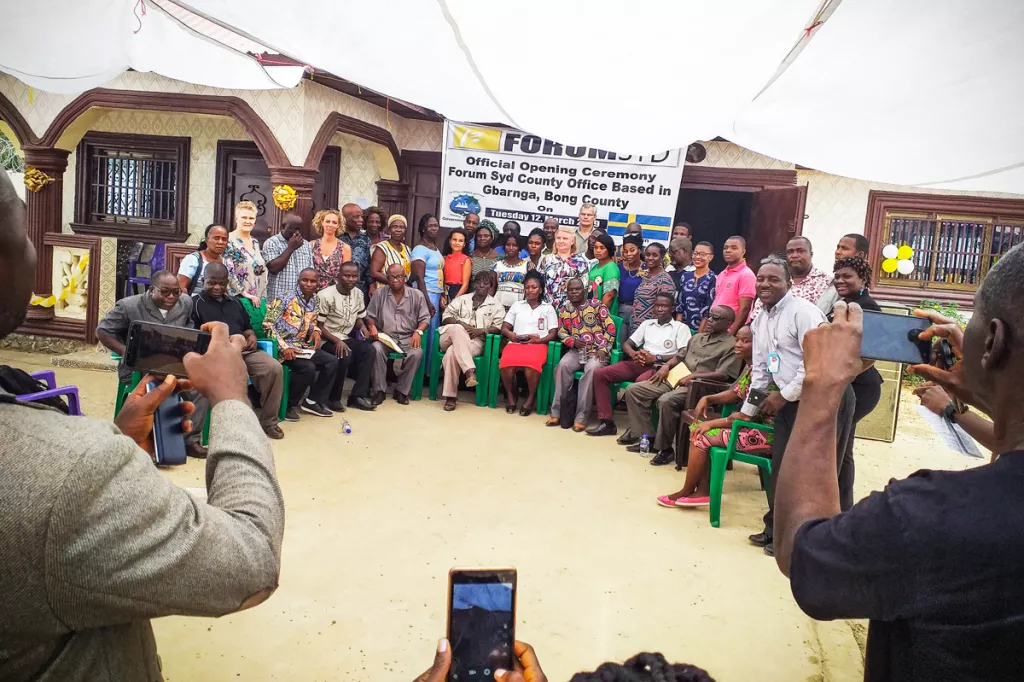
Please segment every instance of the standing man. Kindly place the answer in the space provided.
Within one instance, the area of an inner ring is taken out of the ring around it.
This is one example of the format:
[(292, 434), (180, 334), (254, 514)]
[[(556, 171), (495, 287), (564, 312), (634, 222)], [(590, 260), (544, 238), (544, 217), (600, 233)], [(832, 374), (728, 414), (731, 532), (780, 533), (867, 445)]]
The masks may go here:
[(593, 231), (596, 217), (596, 208), (594, 204), (590, 203), (583, 203), (580, 209), (578, 219), (578, 227), (575, 233), (575, 240), (574, 253), (586, 253), (590, 236)]
[[(623, 345), (623, 353), (628, 359), (597, 369), (594, 374), (594, 392), (599, 424), (587, 431), (588, 435), (597, 436), (615, 435), (618, 431), (613, 418), (613, 408), (610, 389), (610, 383), (646, 381), (665, 363), (686, 347), (692, 334), (686, 324), (673, 320), (674, 294), (661, 292), (656, 295), (653, 309), (655, 318), (643, 321)], [(629, 445), (639, 441), (640, 437), (628, 429), (618, 440), (618, 444)]]
[[(708, 331), (695, 333), (685, 347), (664, 365), (648, 380), (635, 383), (626, 388), (624, 395), (630, 420), (630, 430), (632, 434), (657, 433), (652, 446), (657, 454), (651, 461), (651, 465), (660, 466), (674, 462), (674, 443), (681, 413), (685, 408), (691, 382), (696, 379), (733, 383), (742, 371), (743, 362), (734, 352), (735, 339), (728, 330), (734, 320), (732, 310), (724, 305), (711, 310)], [(690, 371), (673, 386), (668, 383), (668, 375), (680, 362)], [(659, 421), (656, 431), (652, 421), (652, 407), (657, 402)], [(628, 452), (639, 452), (639, 443), (627, 447)]]
[[(511, 220), (505, 223), (502, 228), (502, 238), (498, 241), (505, 242), (505, 235), (514, 234), (521, 245), (523, 244), (521, 236), (521, 226), (517, 221)], [(495, 248), (495, 252), (503, 258), (505, 254), (504, 246), (499, 246)], [(529, 253), (525, 249), (521, 249), (519, 257), (524, 259), (528, 257)]]
[(260, 408), (258, 415), (261, 426), (268, 437), (279, 440), (285, 436), (277, 423), (284, 384), (282, 364), (257, 347), (257, 335), (252, 328), (248, 313), (238, 300), (228, 295), (228, 270), (222, 263), (212, 263), (207, 266), (203, 290), (193, 298), (192, 321), (197, 328), (211, 322), (222, 322), (227, 325), (229, 335), (244, 336), (245, 344), (241, 354), (249, 376), (260, 397)]
[(673, 237), (669, 244), (668, 255), (671, 262), (666, 269), (672, 279), (678, 293), (680, 289), (680, 282), (684, 272), (692, 272), (696, 269), (692, 263), (692, 257), (693, 247), (689, 237)]
[[(786, 261), (769, 257), (760, 267), (757, 277), (758, 296), (765, 310), (751, 326), (753, 345), (750, 390), (741, 410), (742, 415), (753, 418), (759, 411), (774, 416), (773, 428), (771, 484), (767, 492), (769, 509), (764, 518), (764, 532), (749, 536), (750, 543), (763, 547), (766, 554), (774, 557), (774, 504), (776, 484), (800, 405), (805, 371), (802, 344), (806, 334), (826, 321), (824, 314), (810, 302), (792, 295), (790, 273)], [(838, 487), (838, 472), (851, 432), (855, 400), (853, 389), (847, 384), (837, 390), (836, 409), (832, 414), (837, 423), (838, 455), (833, 472)], [(780, 390), (767, 392), (770, 383), (775, 384)], [(767, 393), (762, 399), (752, 402), (754, 395)]]
[(287, 213), (283, 219), (281, 233), (268, 239), (263, 246), (262, 253), (268, 272), (267, 298), (268, 304), (282, 300), (292, 294), (298, 285), (299, 273), (304, 269), (314, 267), (312, 248), (303, 237), (301, 230), (302, 218), (294, 213)]
[(549, 255), (554, 253), (554, 244), (555, 236), (558, 230), (559, 224), (556, 218), (552, 217), (549, 217), (544, 220), (542, 227), (545, 235), (545, 246), (542, 251), (542, 255)]
[(465, 252), (468, 254), (472, 252), (475, 248), (475, 234), (480, 222), (480, 218), (478, 214), (472, 212), (465, 215), (463, 222), (463, 228), (470, 240), (468, 247)]
[[(317, 302), (318, 276), (314, 268), (307, 268), (299, 272), (298, 286), (281, 303), (273, 329), (279, 345), (281, 361), (290, 368), (289, 402), (285, 417), (286, 421), (299, 421), (299, 416), (296, 409), (301, 404), (302, 411), (321, 417), (329, 417), (334, 414), (326, 405), (336, 376), (338, 362), (336, 356), (320, 349), (321, 337), (318, 327)], [(302, 398), (308, 388), (310, 396)], [(268, 310), (268, 318), (274, 314)]]
[(368, 412), (376, 409), (370, 400), (370, 378), (373, 361), (373, 351), (370, 342), (353, 337), (355, 331), (364, 329), (365, 301), (363, 293), (358, 289), (359, 267), (355, 262), (350, 261), (342, 264), (338, 281), (334, 286), (325, 288), (317, 293), (317, 323), (324, 342), (321, 348), (325, 353), (332, 354), (338, 359), (336, 379), (329, 395), (328, 408), (336, 412), (345, 412), (345, 406), (341, 401), (344, 384), (347, 377), (351, 377), (354, 383), (348, 399), (348, 405)]
[(685, 237), (692, 240), (692, 230), (689, 224), (685, 222), (681, 222), (674, 225), (670, 238)]
[(715, 283), (715, 298), (711, 306), (725, 305), (734, 311), (735, 319), (729, 331), (734, 336), (739, 329), (746, 324), (756, 292), (756, 277), (745, 261), (746, 243), (744, 238), (738, 235), (727, 238), (723, 250), (723, 256), (726, 262), (726, 268), (717, 275)]
[(366, 312), (367, 337), (372, 340), (375, 354), (372, 375), (374, 390), (373, 404), (381, 404), (385, 399), (387, 384), (387, 355), (391, 350), (377, 338), (380, 331), (385, 333), (395, 341), (404, 353), (393, 396), (400, 405), (408, 405), (409, 397), (416, 372), (423, 358), (422, 335), (429, 325), (430, 317), (425, 295), (417, 289), (406, 286), (406, 275), (401, 264), (392, 264), (386, 271), (389, 287), (379, 287), (372, 296)]
[(1024, 321), (1024, 249), (1016, 245), (991, 268), (974, 299), (974, 313), (965, 329), (931, 311), (918, 311), (934, 323), (921, 338), (945, 337), (961, 359), (950, 372), (927, 365), (912, 366), (911, 371), (991, 416), (994, 452), (1002, 453), (992, 463), (957, 471), (919, 471), (876, 492), (841, 514), (832, 456), (843, 451), (835, 419), (843, 390), (861, 370), (862, 313), (856, 304), (836, 303), (833, 323), (808, 332), (804, 341), (806, 363), (805, 398), (790, 441), (785, 470), (777, 477), (777, 567), (789, 578), (794, 599), (807, 614), (816, 619), (869, 618), (864, 680), (1018, 680), (1024, 667), (1024, 649), (1019, 644), (1024, 633), (1024, 437), (1024, 347), (1020, 342)]
[[(836, 291), (832, 286), (833, 276), (813, 266), (813, 248), (809, 238), (802, 236), (798, 236), (788, 241), (786, 248), (786, 258), (792, 277), (792, 285), (790, 294), (812, 303), (827, 315), (839, 297)], [(756, 300), (752, 309), (751, 322), (757, 318), (763, 309), (762, 301)]]
[(597, 298), (587, 300), (582, 280), (574, 278), (567, 282), (567, 303), (563, 306), (559, 315), (558, 337), (568, 350), (563, 355), (556, 368), (554, 380), (554, 394), (546, 426), (557, 426), (560, 422), (561, 403), (573, 383), (575, 372), (582, 369), (583, 373), (579, 381), (575, 416), (573, 426), (574, 432), (581, 432), (585, 429), (593, 398), (593, 379), (595, 371), (607, 365), (616, 336), (616, 329), (608, 308)]
[[(162, 270), (152, 274), (150, 290), (145, 293), (120, 299), (99, 323), (96, 332), (98, 340), (107, 348), (121, 356), (117, 371), (121, 383), (130, 384), (133, 371), (124, 365), (125, 345), (130, 324), (135, 321), (145, 321), (182, 327), (193, 327), (192, 315), (193, 301), (182, 293), (175, 275), (168, 271)], [(196, 409), (190, 417), (192, 429), (186, 436), (186, 455), (203, 460), (207, 455), (207, 448), (202, 445), (200, 440), (209, 406), (209, 402), (194, 391), (182, 392), (183, 399), (193, 402)]]
[(465, 374), (467, 387), (474, 388), (478, 384), (474, 358), (482, 354), (487, 334), (500, 334), (503, 320), (506, 313), (504, 306), (490, 295), (491, 277), (487, 271), (479, 272), (473, 279), (473, 293), (459, 296), (452, 300), (443, 312), (439, 348), (443, 352), (442, 363), (444, 378), (442, 395), (445, 399), (444, 411), (456, 410), (458, 387), (460, 374)]
[(339, 235), (339, 239), (350, 247), (352, 255), (352, 261), (356, 264), (358, 271), (356, 287), (366, 295), (368, 284), (368, 271), (370, 260), (371, 239), (363, 229), (364, 215), (358, 204), (348, 203), (341, 208), (343, 220), (345, 224), (343, 232)]
[(838, 242), (835, 253), (835, 260), (848, 257), (858, 257), (868, 261), (869, 257), (868, 253), (870, 248), (869, 240), (863, 234), (855, 233), (851, 233), (842, 237)]

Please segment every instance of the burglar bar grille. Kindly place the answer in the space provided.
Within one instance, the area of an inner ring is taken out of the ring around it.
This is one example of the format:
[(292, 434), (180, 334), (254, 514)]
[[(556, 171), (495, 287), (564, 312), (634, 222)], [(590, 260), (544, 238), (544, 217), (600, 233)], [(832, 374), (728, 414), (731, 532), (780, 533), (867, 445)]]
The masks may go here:
[(145, 151), (133, 151), (92, 146), (90, 176), (90, 222), (174, 227), (177, 207), (178, 160), (175, 152)]

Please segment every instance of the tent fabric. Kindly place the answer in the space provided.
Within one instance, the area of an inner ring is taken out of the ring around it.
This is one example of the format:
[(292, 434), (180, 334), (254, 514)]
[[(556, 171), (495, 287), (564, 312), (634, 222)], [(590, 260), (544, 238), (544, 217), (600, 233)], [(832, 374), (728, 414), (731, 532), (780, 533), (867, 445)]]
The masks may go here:
[[(389, 96), (427, 107), (453, 120), (507, 124), (563, 143), (629, 153), (658, 152), (721, 136), (761, 154), (826, 172), (865, 180), (931, 188), (1024, 193), (1024, 126), (1018, 120), (1024, 97), (1024, 3), (1002, 0), (979, 3), (966, 0), (674, 0), (636, 0), (632, 2), (560, 0), (299, 0), (283, 5), (276, 0), (159, 0), (173, 3), (230, 32), (235, 46), (249, 41)], [(222, 88), (255, 89), (295, 86), (303, 67), (278, 67), (272, 75), (248, 56), (190, 28), (145, 0), (81, 0), (53, 13), (45, 3), (11, 3), (5, 17), (11, 27), (0, 46), (0, 68), (37, 88), (68, 93), (101, 85), (127, 68), (153, 71), (172, 78)], [(137, 10), (148, 5), (148, 14), (140, 19)]]

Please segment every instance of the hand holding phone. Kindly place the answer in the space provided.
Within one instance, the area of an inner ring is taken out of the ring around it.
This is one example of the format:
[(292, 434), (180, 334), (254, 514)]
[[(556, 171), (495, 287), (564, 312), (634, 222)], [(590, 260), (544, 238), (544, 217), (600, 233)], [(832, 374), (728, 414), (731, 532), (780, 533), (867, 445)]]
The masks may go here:
[(977, 404), (972, 393), (964, 381), (962, 360), (963, 330), (956, 321), (946, 317), (933, 310), (914, 310), (915, 318), (924, 318), (933, 323), (920, 333), (921, 339), (930, 344), (934, 338), (949, 344), (948, 354), (940, 344), (935, 355), (931, 355), (909, 367), (908, 371), (940, 386), (953, 398), (967, 404)]
[(494, 672), (499, 669), (512, 670), (514, 666), (515, 610), (517, 574), (514, 568), (500, 569), (453, 569), (449, 574), (448, 640), (452, 649), (452, 660), (448, 675), (449, 682), (482, 682), (494, 680)]
[(172, 420), (176, 419), (183, 443), (184, 433), (191, 431), (192, 424), (188, 417), (194, 410), (193, 402), (179, 400), (176, 392), (192, 389), (189, 381), (175, 378), (170, 375), (161, 379), (148, 374), (127, 398), (121, 410), (115, 418), (114, 423), (123, 434), (131, 438), (142, 448), (152, 456), (156, 454), (156, 445), (154, 433), (157, 410), (169, 399), (174, 399), (175, 413), (166, 415)]

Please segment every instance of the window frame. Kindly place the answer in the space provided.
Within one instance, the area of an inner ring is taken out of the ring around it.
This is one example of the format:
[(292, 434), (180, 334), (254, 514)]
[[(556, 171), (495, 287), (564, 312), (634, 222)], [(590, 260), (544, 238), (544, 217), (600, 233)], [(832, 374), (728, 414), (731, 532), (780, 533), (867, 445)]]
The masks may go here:
[[(76, 183), (74, 207), (74, 220), (70, 226), (75, 234), (88, 234), (154, 243), (163, 242), (184, 242), (188, 237), (188, 203), (190, 172), (190, 137), (143, 135), (116, 133), (88, 132), (81, 140), (76, 149)], [(175, 216), (172, 226), (150, 226), (128, 223), (91, 223), (90, 198), (93, 149), (98, 147), (120, 149), (133, 152), (152, 152), (171, 153), (175, 155), (177, 166), (177, 178), (175, 192)]]
[[(934, 221), (938, 231), (943, 220), (958, 220), (986, 223), (986, 233), (983, 241), (985, 253), (991, 252), (994, 224), (1024, 224), (1024, 199), (1006, 199), (961, 195), (949, 195), (922, 193), (902, 193), (871, 190), (869, 194), (864, 231), (870, 243), (869, 261), (872, 267), (871, 293), (875, 298), (916, 305), (923, 299), (935, 299), (957, 303), (964, 309), (972, 310), (974, 297), (979, 285), (968, 285), (947, 283), (928, 286), (929, 282), (893, 282), (880, 278), (881, 250), (887, 243), (888, 222), (893, 216)], [(982, 282), (990, 266), (988, 258), (982, 259)]]

